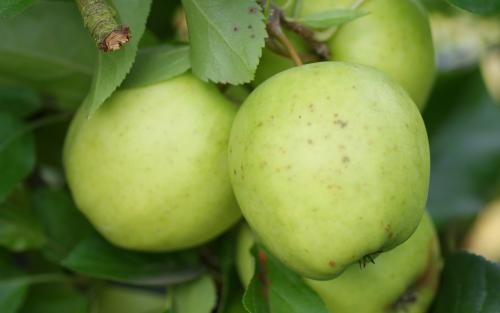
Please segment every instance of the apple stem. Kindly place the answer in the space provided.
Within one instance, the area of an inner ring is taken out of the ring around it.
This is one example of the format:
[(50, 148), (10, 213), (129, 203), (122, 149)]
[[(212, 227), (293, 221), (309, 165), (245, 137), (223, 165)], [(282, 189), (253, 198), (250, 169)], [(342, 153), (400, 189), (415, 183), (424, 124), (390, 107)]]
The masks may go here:
[[(286, 50), (284, 51), (275, 45), (269, 37), (265, 45), (272, 51), (292, 58), (297, 65), (302, 65), (303, 63), (301, 58), (282, 29), (283, 26), (302, 37), (313, 50), (316, 55), (320, 57), (319, 59), (328, 59), (330, 56), (330, 51), (327, 45), (321, 42), (316, 39), (314, 31), (299, 23), (294, 21), (287, 20), (282, 10), (271, 2), (268, 19), (266, 26), (269, 34), (273, 37), (277, 38)], [(308, 55), (304, 56), (309, 60), (317, 60), (319, 58)]]
[[(295, 48), (288, 38), (284, 33), (281, 26), (281, 22), (284, 17), (282, 12), (275, 6), (271, 4), (268, 17), (268, 21), (266, 25), (267, 30), (271, 37), (277, 38), (280, 43), (284, 46), (287, 56), (291, 57), (294, 62), (298, 66), (302, 65), (303, 63), (300, 57)], [(272, 39), (268, 38), (269, 39), (265, 42), (276, 51), (277, 48)]]
[(97, 47), (101, 50), (105, 52), (118, 50), (123, 45), (129, 41), (132, 36), (128, 27), (123, 25), (118, 24), (114, 16), (114, 10), (107, 4), (106, 0), (75, 0), (83, 19), (84, 24), (89, 31), (96, 42)]

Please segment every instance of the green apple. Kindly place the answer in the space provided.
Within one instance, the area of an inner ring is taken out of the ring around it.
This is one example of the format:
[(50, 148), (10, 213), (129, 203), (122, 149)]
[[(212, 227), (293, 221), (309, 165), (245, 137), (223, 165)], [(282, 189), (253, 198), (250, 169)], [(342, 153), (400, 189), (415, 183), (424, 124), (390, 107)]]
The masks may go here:
[[(425, 9), (418, 0), (366, 0), (359, 9), (366, 10), (369, 14), (341, 26), (329, 43), (334, 60), (357, 63), (372, 66), (383, 71), (400, 84), (410, 95), (420, 109), (424, 107), (433, 84), (436, 70), (433, 44), (428, 17)], [(304, 1), (304, 9), (310, 3), (315, 1)]]
[(160, 292), (156, 292), (143, 289), (108, 284), (106, 285), (97, 287), (93, 294), (92, 303), (92, 312), (101, 313), (143, 313), (164, 312), (167, 305), (166, 295)]
[[(392, 250), (379, 255), (374, 264), (368, 263), (365, 268), (353, 264), (341, 275), (335, 279), (327, 281), (319, 281), (306, 279), (306, 283), (319, 294), (331, 312), (338, 313), (350, 313), (354, 312), (373, 313), (383, 313), (404, 311), (411, 313), (422, 313), (426, 311), (436, 293), (442, 262), (439, 250), (439, 244), (433, 224), (429, 216), (425, 214), (416, 231), (407, 241)], [(241, 280), (245, 286), (249, 284), (254, 271), (254, 260), (250, 252), (255, 240), (252, 232), (246, 224), (241, 226), (238, 237), (238, 244), (237, 265)]]
[(227, 167), (227, 148), (230, 129), (236, 111), (235, 107), (219, 93), (216, 87), (198, 80), (191, 74), (185, 74), (170, 80), (140, 88), (116, 91), (95, 114), (88, 118), (82, 109), (73, 121), (66, 139), (64, 153), (65, 170), (71, 191), (78, 207), (89, 219), (102, 235), (115, 244), (125, 248), (148, 251), (168, 251), (191, 247), (210, 240), (228, 228), (239, 219), (240, 213), (232, 192)]
[(425, 127), (418, 109), (404, 90), (381, 71), (365, 66), (338, 62), (322, 62), (289, 69), (274, 76), (255, 89), (244, 102), (235, 119), (229, 145), (229, 167), (233, 188), (244, 216), (260, 238), (276, 257), (303, 276), (315, 279), (332, 279), (348, 266), (370, 255), (389, 250), (403, 242), (414, 232), (422, 216), (427, 197), (429, 177), (429, 148)]
[[(357, 63), (374, 67), (383, 71), (402, 86), (410, 95), (420, 109), (422, 110), (432, 87), (436, 70), (432, 37), (429, 23), (425, 8), (416, 0), (365, 0), (360, 8), (369, 14), (344, 24), (338, 29), (332, 39), (328, 43), (331, 50), (332, 60)], [(301, 17), (329, 10), (350, 8), (360, 0), (317, 0), (313, 1), (302, 1), (299, 11)], [(281, 71), (294, 65), (290, 59), (281, 61), (279, 56), (269, 57), (272, 52), (266, 51), (263, 56), (256, 76), (261, 81)], [(303, 50), (307, 49), (305, 43), (296, 37), (293, 42)]]
[(494, 262), (500, 262), (500, 198), (491, 203), (479, 213), (473, 225), (466, 235), (464, 243), (464, 248), (472, 253), (480, 255)]

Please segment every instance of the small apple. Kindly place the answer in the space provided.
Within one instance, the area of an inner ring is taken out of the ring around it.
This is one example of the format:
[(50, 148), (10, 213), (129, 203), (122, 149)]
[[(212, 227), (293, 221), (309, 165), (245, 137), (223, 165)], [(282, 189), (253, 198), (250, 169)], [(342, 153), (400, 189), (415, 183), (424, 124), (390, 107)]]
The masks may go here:
[(496, 200), (481, 211), (471, 229), (466, 236), (464, 245), (465, 249), (471, 252), (482, 256), (494, 262), (500, 262), (500, 200)]
[[(366, 11), (368, 14), (340, 26), (328, 43), (331, 50), (331, 60), (356, 63), (371, 66), (383, 71), (403, 87), (410, 95), (421, 111), (423, 109), (433, 84), (436, 70), (433, 42), (429, 22), (425, 8), (417, 0), (371, 0), (363, 2), (359, 9)], [(265, 50), (255, 78), (259, 83), (277, 73), (295, 65), (290, 59), (274, 55), (269, 50)], [(299, 10), (301, 17), (330, 10), (350, 8), (360, 0), (317, 0), (301, 2)], [(307, 51), (307, 45), (300, 38), (293, 36), (293, 42), (300, 52)]]
[(91, 312), (106, 313), (143, 313), (164, 312), (167, 305), (167, 299), (166, 294), (161, 293), (138, 288), (107, 284), (99, 287), (94, 290), (91, 304), (92, 308)]
[[(335, 279), (327, 281), (305, 280), (310, 287), (317, 292), (332, 313), (350, 313), (354, 312), (373, 313), (403, 312), (416, 313), (425, 313), (436, 293), (442, 264), (439, 249), (439, 244), (433, 224), (429, 216), (425, 214), (416, 231), (407, 241), (390, 251), (380, 254), (376, 259), (374, 264), (368, 263), (365, 267), (361, 267), (356, 264), (350, 266), (340, 276)], [(250, 251), (255, 241), (254, 235), (248, 226), (244, 223), (241, 227), (238, 235), (237, 266), (240, 277), (245, 287), (249, 284), (254, 271), (254, 260)]]
[[(429, 21), (426, 10), (418, 0), (370, 0), (363, 2), (359, 9), (369, 12), (368, 14), (345, 24), (340, 27), (329, 42), (333, 59), (339, 61), (352, 62), (371, 66), (383, 71), (402, 86), (410, 95), (420, 109), (422, 110), (426, 102), (433, 84), (436, 70), (433, 44)], [(316, 1), (304, 1), (302, 14), (306, 13), (307, 5)], [(353, 4), (354, 0), (347, 1), (338, 1)], [(331, 7), (324, 7), (323, 10), (329, 9)]]
[(382, 72), (366, 66), (337, 62), (323, 62), (292, 68), (272, 77), (255, 89), (244, 102), (233, 124), (229, 147), (229, 167), (234, 190), (244, 216), (258, 236), (276, 257), (303, 276), (315, 279), (330, 279), (341, 273), (346, 267), (370, 255), (389, 250), (404, 242), (416, 229), (423, 213), (427, 197), (429, 174), (429, 149), (425, 127), (418, 109), (404, 90)]
[(191, 74), (185, 74), (169, 80), (140, 88), (116, 91), (95, 114), (88, 118), (82, 108), (78, 113), (67, 135), (64, 152), (64, 161), (67, 179), (78, 208), (85, 214), (102, 235), (115, 244), (125, 248), (148, 251), (169, 251), (191, 247), (208, 241), (227, 229), (239, 219), (240, 213), (233, 195), (227, 169), (227, 147), (230, 129), (236, 110), (235, 106), (223, 97), (214, 86), (199, 80)]

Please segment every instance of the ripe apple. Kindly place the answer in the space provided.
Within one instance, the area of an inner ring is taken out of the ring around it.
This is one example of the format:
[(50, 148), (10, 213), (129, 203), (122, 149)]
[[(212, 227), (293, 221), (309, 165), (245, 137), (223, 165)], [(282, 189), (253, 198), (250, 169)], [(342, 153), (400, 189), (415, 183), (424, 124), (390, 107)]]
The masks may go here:
[[(331, 50), (332, 60), (356, 63), (371, 66), (383, 71), (402, 86), (410, 95), (421, 111), (422, 110), (432, 87), (436, 71), (433, 42), (428, 18), (424, 7), (416, 0), (369, 0), (363, 2), (359, 9), (366, 11), (367, 15), (341, 25), (328, 43)], [(300, 16), (305, 16), (334, 9), (343, 9), (352, 7), (359, 0), (317, 0), (313, 1), (301, 1)], [(279, 61), (279, 56), (270, 57), (271, 52), (267, 51), (263, 56), (256, 77), (260, 81), (294, 65), (291, 60)], [(294, 38), (294, 43), (302, 51), (307, 49), (305, 43), (298, 38)], [(258, 73), (266, 73), (265, 76)]]
[[(341, 26), (329, 43), (334, 60), (357, 63), (371, 66), (383, 71), (402, 86), (410, 95), (420, 109), (422, 110), (426, 102), (434, 81), (436, 69), (433, 44), (428, 17), (425, 9), (418, 0), (367, 0), (359, 8), (370, 13), (369, 14)], [(315, 1), (305, 1), (303, 7), (304, 14), (308, 4)]]
[(404, 90), (382, 72), (366, 66), (337, 62), (321, 62), (293, 68), (272, 77), (254, 90), (244, 102), (235, 119), (231, 133), (229, 148), (229, 168), (234, 191), (245, 218), (272, 253), (288, 266), (304, 276), (315, 279), (330, 279), (341, 273), (346, 267), (370, 255), (389, 250), (404, 242), (416, 229), (423, 213), (427, 197), (429, 174), (429, 149), (425, 127), (418, 109)]
[(465, 240), (465, 249), (471, 252), (482, 256), (494, 262), (500, 262), (500, 199), (488, 205), (485, 209), (481, 211), (469, 232), (467, 234)]
[[(365, 267), (361, 267), (356, 264), (350, 266), (338, 278), (327, 281), (321, 281), (306, 279), (306, 283), (318, 293), (332, 313), (350, 313), (354, 312), (375, 313), (400, 312), (421, 313), (426, 312), (436, 292), (442, 263), (439, 250), (439, 243), (430, 217), (425, 214), (416, 231), (407, 241), (392, 250), (379, 255), (374, 264), (368, 263)], [(238, 236), (237, 266), (240, 277), (245, 286), (249, 284), (254, 271), (254, 260), (250, 251), (255, 241), (254, 235), (245, 223), (240, 229)]]
[(143, 289), (108, 284), (103, 286), (99, 286), (93, 293), (92, 312), (107, 313), (117, 313), (119, 312), (128, 313), (163, 312), (167, 305), (167, 299), (166, 295), (160, 292), (156, 292)]
[(69, 185), (78, 207), (107, 239), (119, 246), (131, 249), (149, 251), (168, 251), (191, 247), (210, 240), (228, 228), (239, 219), (240, 213), (232, 192), (227, 167), (227, 147), (230, 129), (236, 110), (235, 106), (223, 97), (214, 86), (199, 80), (191, 74), (185, 74), (169, 80), (140, 88), (118, 91), (89, 119), (82, 109), (78, 112), (67, 135), (64, 152), (64, 164)]

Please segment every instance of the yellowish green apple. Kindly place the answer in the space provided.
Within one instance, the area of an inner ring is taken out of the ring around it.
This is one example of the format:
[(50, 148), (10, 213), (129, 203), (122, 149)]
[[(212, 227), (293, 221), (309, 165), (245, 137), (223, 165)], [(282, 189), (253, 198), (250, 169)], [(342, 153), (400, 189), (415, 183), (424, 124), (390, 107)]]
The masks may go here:
[(480, 212), (473, 225), (465, 237), (464, 248), (471, 252), (482, 256), (494, 262), (500, 262), (500, 199), (498, 199), (491, 203)]
[(92, 294), (92, 308), (91, 312), (102, 313), (146, 313), (163, 312), (167, 306), (167, 298), (165, 294), (159, 292), (136, 288), (107, 284), (96, 288)]
[(78, 208), (87, 216), (101, 234), (116, 245), (131, 249), (149, 251), (168, 251), (196, 246), (213, 238), (228, 228), (239, 219), (240, 213), (232, 192), (227, 167), (227, 148), (230, 128), (236, 111), (236, 107), (223, 97), (214, 86), (199, 80), (191, 74), (185, 74), (169, 80), (140, 88), (116, 91), (95, 114), (88, 118), (82, 108), (75, 118), (67, 135), (64, 152), (64, 164), (69, 185)]
[[(425, 313), (436, 293), (442, 263), (439, 250), (439, 244), (433, 224), (429, 216), (425, 214), (415, 233), (404, 243), (390, 251), (380, 254), (376, 259), (374, 264), (368, 263), (365, 268), (354, 264), (347, 268), (345, 272), (335, 279), (327, 281), (321, 281), (306, 279), (306, 283), (318, 293), (332, 313), (350, 313), (354, 312), (375, 313), (407, 312), (412, 313)], [(237, 265), (240, 277), (244, 285), (248, 285), (254, 271), (254, 260), (250, 252), (255, 240), (253, 233), (245, 223), (240, 229), (238, 237), (238, 244)]]
[(337, 62), (323, 62), (292, 68), (272, 77), (255, 89), (244, 102), (235, 119), (231, 133), (229, 148), (229, 168), (234, 191), (245, 218), (271, 252), (288, 266), (305, 277), (316, 279), (330, 279), (338, 275), (348, 266), (367, 256), (392, 249), (409, 238), (416, 228), (422, 216), (427, 197), (429, 174), (429, 148), (425, 127), (417, 107), (401, 87), (382, 72), (366, 66)]
[[(358, 9), (365, 10), (368, 14), (340, 26), (328, 43), (331, 50), (332, 60), (357, 63), (374, 67), (383, 71), (402, 86), (410, 95), (419, 108), (423, 109), (433, 84), (436, 70), (433, 43), (428, 18), (425, 8), (416, 0), (367, 0), (363, 1), (355, 0), (315, 0), (313, 1), (302, 1), (299, 11), (301, 17), (329, 10), (351, 8), (356, 4), (361, 4)], [(280, 62), (271, 59), (267, 54), (272, 53), (268, 51), (263, 57), (257, 73), (266, 72), (265, 78), (294, 65), (291, 60)], [(301, 41), (295, 38), (296, 43)]]

